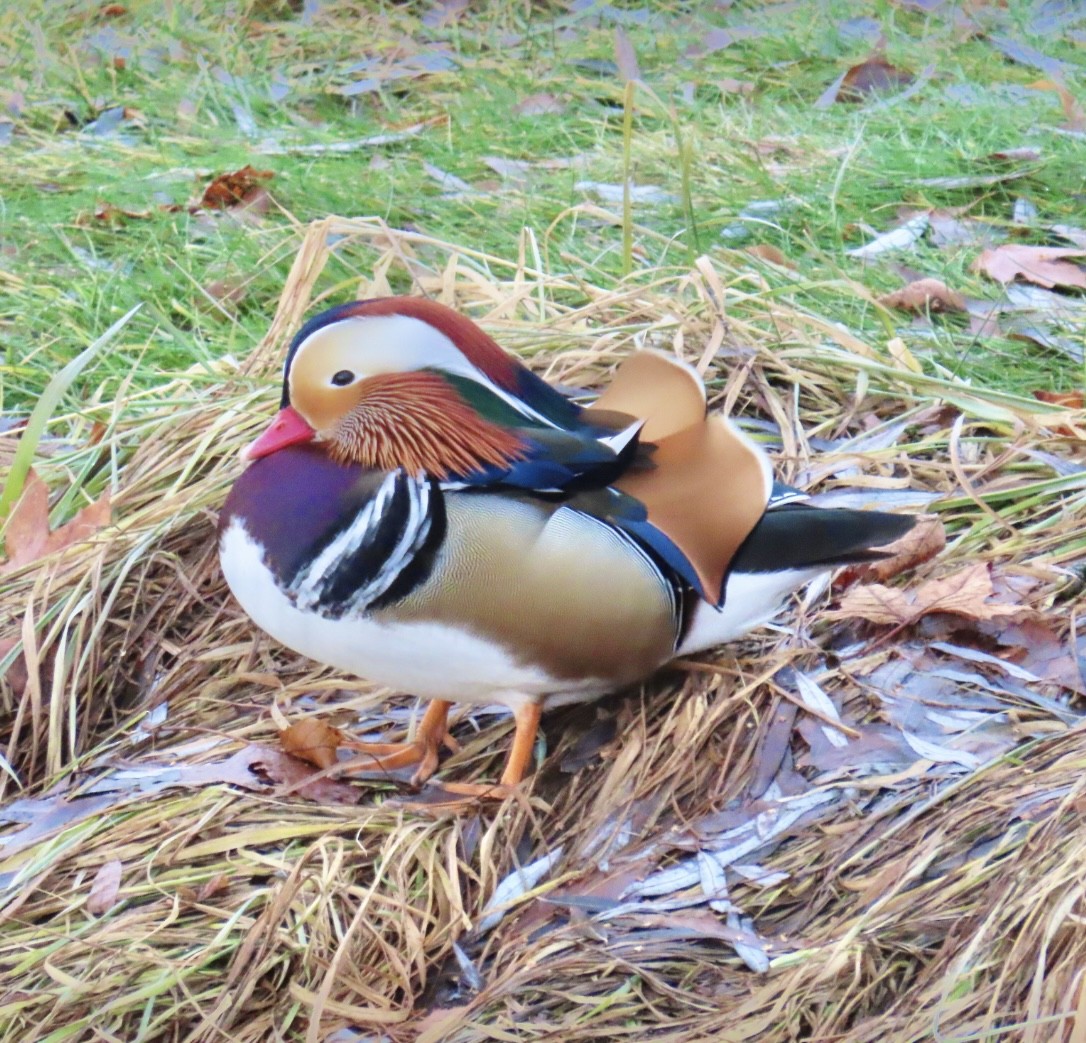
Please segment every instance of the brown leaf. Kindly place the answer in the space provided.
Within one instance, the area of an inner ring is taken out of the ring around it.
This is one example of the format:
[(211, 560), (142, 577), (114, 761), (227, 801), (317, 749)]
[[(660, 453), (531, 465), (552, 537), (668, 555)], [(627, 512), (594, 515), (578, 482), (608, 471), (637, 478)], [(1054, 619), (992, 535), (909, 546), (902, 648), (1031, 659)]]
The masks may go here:
[(732, 78), (725, 78), (717, 81), (717, 86), (722, 94), (738, 94), (743, 97), (749, 97), (753, 95), (755, 90), (755, 83), (751, 81)]
[(203, 902), (224, 890), (228, 889), (231, 877), (226, 873), (218, 873), (203, 883), (198, 890), (195, 895), (197, 901)]
[(241, 199), (237, 210), (246, 214), (259, 216), (268, 212), (272, 204), (272, 197), (263, 186), (257, 185), (248, 190)]
[(533, 116), (551, 114), (562, 114), (565, 110), (565, 105), (556, 95), (544, 92), (531, 95), (521, 100), (514, 108), (514, 112), (523, 116)]
[(974, 339), (1004, 337), (1006, 334), (999, 322), (999, 308), (993, 304), (986, 313), (976, 314), (970, 312), (969, 333)]
[(219, 175), (206, 187), (198, 205), (203, 208), (216, 209), (224, 209), (234, 207), (244, 203), (248, 195), (259, 186), (259, 182), (274, 177), (274, 172), (267, 170), (256, 170), (250, 164), (236, 171)]
[(880, 303), (887, 307), (920, 313), (933, 312), (965, 311), (965, 301), (962, 295), (948, 288), (943, 281), (933, 278), (924, 278), (912, 282), (901, 289), (877, 298)]
[(5, 533), (5, 548), (8, 568), (35, 560), (42, 555), (49, 535), (48, 520), (48, 487), (32, 468), (27, 476), (22, 493), (9, 518)]
[[(29, 680), (29, 674), (25, 656), (20, 651), (4, 673), (0, 675), (0, 679), (10, 686), (17, 699), (21, 699), (23, 693)], [(22, 638), (13, 636), (0, 638), (0, 660), (4, 659), (20, 642)]]
[(869, 95), (907, 86), (914, 78), (912, 74), (894, 66), (883, 57), (873, 57), (862, 63), (849, 69), (841, 85), (838, 100), (861, 100)]
[(341, 731), (316, 718), (306, 718), (291, 725), (278, 733), (284, 751), (323, 769), (331, 767), (337, 763), (337, 749), (344, 741), (345, 737)]
[(972, 266), (973, 270), (981, 272), (993, 279), (1005, 284), (1019, 278), (1048, 288), (1062, 286), (1086, 289), (1086, 270), (1064, 258), (1086, 256), (1086, 250), (1071, 248), (1059, 248), (1032, 246), (1011, 243), (983, 250)]
[(31, 468), (22, 494), (9, 519), (5, 539), (5, 547), (8, 559), (0, 568), (0, 575), (59, 551), (88, 538), (111, 521), (111, 509), (108, 491), (98, 500), (81, 509), (72, 519), (50, 532), (48, 526), (48, 488)]
[(1024, 146), (1020, 147), (1010, 148), (991, 153), (986, 157), (990, 160), (995, 160), (1005, 162), (1035, 162), (1040, 160), (1043, 155), (1042, 151), (1038, 148)]
[[(255, 744), (240, 751), (220, 766), (208, 764), (208, 775), (220, 774), (223, 780), (250, 789), (259, 789), (257, 778), (261, 776), (285, 788), (288, 795), (293, 795), (322, 804), (357, 804), (362, 792), (347, 784), (333, 779), (318, 777), (296, 756), (288, 756), (283, 750)], [(197, 785), (198, 769), (204, 765), (196, 765), (192, 767), (191, 783)]]
[(149, 219), (152, 215), (152, 211), (148, 210), (137, 211), (118, 207), (110, 203), (102, 203), (95, 210), (78, 214), (75, 220), (76, 225), (85, 226), (95, 221), (110, 224), (119, 224), (130, 219)]
[(1052, 629), (1045, 620), (1026, 620), (1007, 624), (1003, 621), (981, 625), (979, 629), (993, 637), (1004, 647), (1016, 649), (1015, 661), (1020, 666), (1046, 681), (1086, 695), (1086, 635), (1079, 633), (1076, 642), (1072, 642), (1070, 634), (1065, 639)]
[(932, 559), (944, 549), (946, 544), (945, 529), (941, 520), (934, 516), (920, 516), (913, 528), (897, 540), (881, 549), (888, 556), (874, 561), (857, 564), (842, 570), (834, 581), (834, 587), (840, 589), (855, 582), (868, 583), (882, 583), (904, 572), (913, 570), (919, 565)]
[(218, 303), (226, 305), (234, 305), (243, 300), (247, 292), (246, 284), (238, 279), (227, 278), (213, 281), (205, 286), (204, 290), (208, 296)]
[(930, 613), (948, 613), (979, 621), (1031, 614), (1027, 606), (989, 601), (996, 594), (988, 567), (983, 562), (969, 566), (950, 576), (926, 581), (913, 588), (901, 589), (875, 584), (854, 588), (842, 597), (839, 609), (826, 614), (831, 619), (854, 618), (882, 624), (909, 624)]
[(795, 269), (795, 265), (776, 247), (769, 244), (756, 244), (746, 248), (745, 252), (760, 259), (782, 267)]
[(823, 92), (815, 104), (816, 108), (824, 108), (835, 102), (861, 102), (872, 95), (884, 93), (911, 83), (914, 78), (912, 74), (894, 66), (879, 54), (874, 54), (863, 62), (851, 67)]
[(929, 219), (930, 237), (933, 244), (938, 247), (957, 245), (988, 246), (1001, 237), (997, 229), (992, 225), (986, 222), (962, 216), (963, 208), (937, 208), (928, 211)]
[(1079, 390), (1066, 392), (1055, 392), (1044, 390), (1035, 390), (1031, 393), (1036, 400), (1058, 405), (1071, 409), (1081, 409), (1086, 408), (1083, 391)]
[(627, 33), (622, 27), (618, 26), (614, 31), (614, 40), (615, 60), (623, 83), (641, 79), (641, 75), (637, 58), (633, 45)]
[(95, 875), (86, 904), (87, 911), (93, 915), (101, 915), (109, 911), (115, 906), (120, 885), (123, 867), (119, 860), (111, 860), (103, 864)]
[(1064, 84), (1050, 80), (1039, 80), (1027, 85), (1029, 89), (1055, 92), (1059, 97), (1062, 109), (1067, 121), (1064, 125), (1063, 129), (1079, 132), (1086, 131), (1086, 114), (1074, 96)]

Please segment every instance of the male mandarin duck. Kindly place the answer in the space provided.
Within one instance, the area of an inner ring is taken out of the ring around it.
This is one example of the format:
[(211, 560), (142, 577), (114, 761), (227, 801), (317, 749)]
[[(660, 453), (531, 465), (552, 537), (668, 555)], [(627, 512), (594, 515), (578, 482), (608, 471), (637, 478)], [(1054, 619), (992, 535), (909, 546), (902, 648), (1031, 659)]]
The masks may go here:
[(775, 484), (766, 454), (722, 415), (707, 415), (704, 385), (695, 371), (678, 359), (648, 350), (629, 356), (594, 405), (579, 407), (528, 369), (467, 318), (429, 299), (394, 297), (354, 302), (327, 310), (306, 323), (288, 348), (279, 416), (244, 453), (251, 462), (229, 493), (219, 524), (220, 556), (229, 587), (251, 618), (277, 640), (314, 660), (431, 701), (412, 743), (367, 745), (379, 769), (417, 764), (416, 785), (435, 772), (451, 703), (505, 704), (515, 713), (515, 736), (498, 789), (507, 790), (521, 780), (530, 761), (541, 710), (597, 697), (645, 678), (673, 658), (733, 640), (775, 616), (789, 593), (835, 566), (881, 557), (879, 550), (914, 526), (913, 516), (810, 506), (793, 490)]

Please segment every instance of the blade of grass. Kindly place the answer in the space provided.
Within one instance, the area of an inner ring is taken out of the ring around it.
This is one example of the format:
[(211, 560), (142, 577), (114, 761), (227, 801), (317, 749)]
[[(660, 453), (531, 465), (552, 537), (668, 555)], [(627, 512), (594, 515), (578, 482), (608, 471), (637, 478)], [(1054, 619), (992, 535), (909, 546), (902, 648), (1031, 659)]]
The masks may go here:
[(633, 227), (631, 181), (632, 176), (631, 165), (633, 108), (636, 85), (634, 81), (627, 81), (624, 91), (623, 139), (623, 204), (622, 227), (622, 275), (627, 276), (631, 273), (633, 265)]
[(32, 411), (15, 451), (8, 477), (0, 497), (0, 524), (5, 520), (21, 494), (32, 463), (35, 451), (49, 419), (65, 393), (79, 374), (97, 353), (115, 338), (142, 306), (138, 304), (133, 307), (98, 338), (67, 364), (50, 380)]

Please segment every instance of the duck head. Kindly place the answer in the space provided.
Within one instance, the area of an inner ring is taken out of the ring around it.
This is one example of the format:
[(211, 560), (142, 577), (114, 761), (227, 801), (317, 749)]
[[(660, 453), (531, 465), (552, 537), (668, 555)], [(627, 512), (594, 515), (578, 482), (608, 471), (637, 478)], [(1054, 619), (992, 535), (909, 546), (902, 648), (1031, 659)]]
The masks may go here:
[(331, 309), (311, 319), (295, 337), (286, 359), (280, 412), (268, 429), (244, 453), (249, 460), (265, 456), (287, 446), (312, 441), (322, 444), (334, 459), (382, 470), (401, 468), (413, 474), (425, 472), (438, 479), (508, 466), (524, 455), (524, 439), (518, 428), (575, 408), (504, 350), (472, 321), (436, 302), (417, 298), (397, 297), (354, 302)]

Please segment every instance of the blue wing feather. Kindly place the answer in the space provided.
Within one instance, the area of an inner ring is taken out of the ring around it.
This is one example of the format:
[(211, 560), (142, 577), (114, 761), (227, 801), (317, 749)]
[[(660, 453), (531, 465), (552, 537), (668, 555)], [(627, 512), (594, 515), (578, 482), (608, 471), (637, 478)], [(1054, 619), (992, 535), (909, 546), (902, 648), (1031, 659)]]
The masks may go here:
[(581, 422), (575, 429), (533, 428), (514, 428), (523, 443), (522, 456), (507, 466), (489, 466), (459, 477), (458, 481), (470, 487), (502, 485), (528, 491), (573, 493), (580, 489), (604, 487), (617, 478), (629, 465), (638, 448), (635, 431), (626, 439), (618, 438), (617, 446), (604, 439), (615, 439), (620, 433), (612, 428)]

